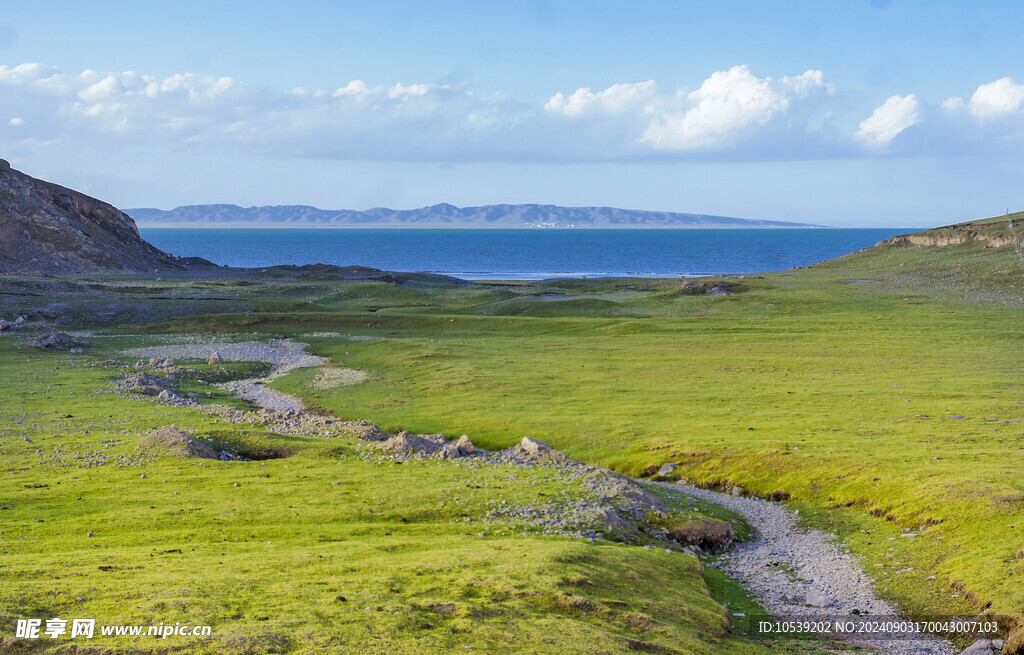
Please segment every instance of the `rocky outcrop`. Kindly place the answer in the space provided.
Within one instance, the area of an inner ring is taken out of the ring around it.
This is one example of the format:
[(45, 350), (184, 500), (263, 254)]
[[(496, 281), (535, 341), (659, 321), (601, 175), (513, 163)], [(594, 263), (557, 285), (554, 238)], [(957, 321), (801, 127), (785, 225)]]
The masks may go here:
[(0, 273), (43, 274), (73, 274), (120, 271), (148, 272), (183, 268), (186, 262), (159, 250), (142, 239), (134, 222), (130, 217), (109, 204), (69, 189), (37, 179), (11, 168), (8, 162), (0, 159)]
[(1024, 235), (1024, 226), (1018, 214), (1002, 220), (990, 220), (969, 222), (931, 229), (926, 231), (895, 236), (887, 240), (878, 242), (877, 246), (899, 246), (942, 247), (955, 245), (976, 243), (987, 249), (1005, 248), (1016, 245), (1018, 239)]

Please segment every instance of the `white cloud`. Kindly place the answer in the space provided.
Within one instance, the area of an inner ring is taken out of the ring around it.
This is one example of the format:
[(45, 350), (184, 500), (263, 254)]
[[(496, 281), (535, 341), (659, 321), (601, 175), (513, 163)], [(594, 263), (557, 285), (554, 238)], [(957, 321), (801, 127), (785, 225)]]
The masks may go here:
[(921, 104), (914, 93), (906, 96), (895, 95), (887, 99), (885, 103), (874, 110), (871, 116), (860, 123), (856, 136), (869, 145), (875, 147), (885, 147), (899, 134), (910, 127), (921, 122), (922, 118)]
[(558, 93), (541, 102), (523, 103), (499, 94), (482, 97), (468, 85), (408, 82), (376, 85), (357, 79), (329, 88), (299, 87), (287, 90), (263, 87), (230, 78), (184, 73), (161, 77), (131, 71), (67, 73), (38, 63), (14, 66), (0, 66), (0, 116), (30, 116), (30, 120), (10, 119), (7, 126), (19, 128), (8, 145), (26, 152), (49, 148), (114, 155), (148, 148), (148, 152), (231, 153), (285, 161), (296, 158), (430, 162), (567, 162), (718, 159), (771, 160), (865, 156), (864, 143), (881, 150), (911, 125), (923, 124), (914, 139), (903, 141), (904, 148), (927, 154), (954, 148), (960, 151), (1014, 142), (1024, 120), (1024, 87), (1008, 78), (980, 86), (970, 101), (948, 100), (945, 112), (927, 112), (915, 95), (893, 96), (858, 126), (841, 124), (868, 113), (833, 93), (821, 70), (809, 70), (796, 76), (759, 77), (744, 65), (713, 73), (694, 89), (663, 89), (653, 80), (613, 84), (602, 90), (587, 88)]
[(687, 106), (683, 111), (668, 112), (653, 121), (642, 138), (659, 150), (704, 150), (732, 144), (787, 113), (793, 103), (825, 89), (824, 77), (821, 71), (810, 70), (796, 77), (784, 77), (779, 80), (757, 77), (745, 66), (736, 66), (727, 71), (716, 72), (703, 83), (701, 87), (687, 95)]
[(547, 112), (573, 117), (578, 117), (592, 111), (617, 113), (641, 107), (649, 111), (645, 105), (653, 99), (657, 91), (656, 83), (651, 79), (645, 82), (616, 84), (601, 92), (594, 93), (588, 88), (581, 88), (567, 97), (560, 92), (555, 95), (544, 105)]
[(1012, 78), (1005, 77), (990, 83), (983, 84), (978, 87), (967, 106), (973, 115), (982, 120), (992, 119), (1020, 112), (1024, 104), (1024, 84), (1017, 84)]

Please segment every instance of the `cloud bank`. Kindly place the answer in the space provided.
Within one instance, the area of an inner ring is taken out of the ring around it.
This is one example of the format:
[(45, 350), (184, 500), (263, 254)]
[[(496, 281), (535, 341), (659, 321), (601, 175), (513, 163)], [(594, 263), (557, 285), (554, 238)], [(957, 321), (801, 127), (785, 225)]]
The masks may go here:
[(979, 152), (1018, 143), (1024, 132), (1024, 86), (1008, 77), (980, 84), (967, 102), (957, 96), (934, 105), (911, 93), (892, 96), (875, 109), (855, 107), (816, 70), (776, 78), (760, 76), (743, 64), (715, 72), (692, 89), (662, 89), (655, 80), (620, 83), (596, 91), (586, 88), (558, 92), (544, 100), (525, 103), (499, 94), (481, 96), (468, 84), (401, 83), (373, 86), (356, 79), (334, 89), (272, 89), (224, 77), (184, 74), (161, 78), (130, 71), (68, 73), (37, 63), (0, 67), (0, 136), (9, 148), (96, 148), (106, 153), (124, 147), (165, 149), (238, 151), (278, 158), (301, 157), (343, 160), (414, 161), (449, 163), (481, 161), (511, 162), (673, 160), (791, 160), (837, 157), (845, 158), (936, 154), (954, 142), (957, 149)]

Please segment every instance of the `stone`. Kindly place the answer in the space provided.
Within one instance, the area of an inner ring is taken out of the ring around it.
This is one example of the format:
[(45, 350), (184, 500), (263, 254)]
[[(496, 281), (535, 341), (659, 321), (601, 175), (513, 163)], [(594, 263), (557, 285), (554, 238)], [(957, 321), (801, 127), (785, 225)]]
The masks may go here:
[(144, 473), (140, 475), (140, 479), (146, 479), (147, 477), (148, 476)]
[(158, 367), (162, 365), (163, 361), (161, 358), (157, 358), (155, 357), (149, 359), (149, 366), (156, 367)]
[(672, 462), (663, 464), (657, 472), (657, 476), (661, 477), (669, 475), (677, 468), (677, 464)]
[(192, 399), (197, 399), (201, 396), (197, 393), (193, 392), (189, 392), (188, 394), (187, 392), (187, 398)]
[(450, 443), (443, 446), (437, 451), (437, 457), (441, 459), (455, 459), (462, 456), (462, 454), (458, 447), (454, 443)]
[(168, 391), (169, 390), (163, 390), (158, 394), (158, 398), (163, 399), (170, 399), (174, 398), (174, 394), (173, 393)]
[(210, 357), (208, 361), (208, 365), (218, 365), (223, 364), (223, 360), (221, 356), (218, 351), (215, 351)]
[(830, 607), (834, 604), (834, 600), (828, 596), (815, 590), (810, 590), (805, 597), (805, 603), (811, 606), (822, 608)]
[(26, 319), (22, 316), (18, 315), (14, 322), (14, 326), (16, 327), (20, 327), (26, 324)]
[(994, 651), (992, 641), (988, 639), (978, 639), (964, 650), (959, 655), (992, 655)]
[(91, 345), (89, 341), (76, 339), (70, 335), (58, 331), (48, 335), (42, 336), (33, 341), (32, 345), (39, 349), (50, 349), (64, 351)]
[(86, 536), (89, 537), (93, 537), (94, 535), (95, 534), (91, 531), (89, 531)]
[(3, 319), (0, 319), (0, 332), (9, 331), (14, 329), (14, 324), (7, 321)]
[(552, 450), (551, 446), (545, 443), (530, 437), (523, 437), (520, 446), (526, 453), (535, 456), (540, 456), (550, 454)]
[(621, 518), (617, 512), (609, 508), (601, 508), (594, 513), (594, 517), (604, 528), (617, 535), (633, 531), (632, 525)]
[(240, 483), (236, 482), (232, 484), (235, 487), (239, 487), (241, 486)]
[(462, 435), (455, 444), (462, 455), (474, 455), (477, 451), (475, 446), (468, 437), (467, 435)]
[(360, 439), (368, 441), (384, 441), (388, 440), (388, 436), (376, 425), (364, 420), (359, 420), (347, 424), (346, 428), (355, 436)]
[(742, 496), (744, 492), (743, 488), (739, 486), (733, 486), (730, 492), (732, 496)]

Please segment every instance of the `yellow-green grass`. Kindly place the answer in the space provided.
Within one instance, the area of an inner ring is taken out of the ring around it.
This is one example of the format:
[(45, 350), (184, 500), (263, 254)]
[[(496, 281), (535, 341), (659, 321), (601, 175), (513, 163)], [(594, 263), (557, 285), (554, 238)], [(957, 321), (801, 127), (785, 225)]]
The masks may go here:
[[(682, 463), (676, 473), (701, 483), (742, 486), (756, 494), (785, 490), (812, 524), (837, 530), (875, 578), (882, 593), (917, 614), (968, 612), (989, 601), (998, 612), (1024, 612), (1024, 564), (1016, 556), (1024, 547), (1024, 482), (1016, 455), (1024, 438), (1024, 399), (1018, 387), (1024, 358), (1022, 261), (1012, 249), (995, 252), (970, 244), (941, 248), (882, 247), (802, 270), (731, 279), (733, 295), (716, 299), (681, 290), (679, 280), (595, 280), (409, 290), (376, 284), (264, 281), (215, 291), (229, 297), (209, 315), (187, 316), (155, 325), (126, 327), (125, 332), (226, 332), (299, 337), (342, 366), (366, 370), (366, 382), (327, 390), (312, 387), (316, 371), (296, 371), (273, 384), (341, 417), (373, 420), (388, 429), (467, 434), (484, 447), (506, 447), (525, 435), (536, 436), (575, 456), (634, 473), (669, 460)], [(381, 341), (351, 341), (350, 335), (382, 337)], [(246, 313), (231, 313), (230, 304), (245, 304)], [(179, 314), (195, 313), (190, 306), (174, 306)], [(918, 537), (897, 537), (909, 529)]]
[[(0, 639), (10, 653), (84, 646), (123, 652), (242, 653), (326, 652), (437, 653), (466, 650), (489, 653), (567, 653), (590, 652), (735, 653), (805, 652), (814, 642), (754, 640), (731, 630), (720, 600), (754, 608), (735, 584), (716, 582), (713, 598), (693, 557), (660, 549), (549, 536), (481, 521), (485, 512), (504, 501), (514, 505), (587, 492), (546, 468), (526, 469), (502, 465), (473, 466), (451, 461), (380, 462), (351, 440), (278, 435), (250, 425), (226, 423), (204, 412), (111, 394), (106, 383), (122, 369), (86, 356), (36, 352), (15, 337), (0, 340), (0, 435)], [(71, 639), (13, 640), (17, 619), (94, 618), (102, 625), (211, 625), (210, 638), (97, 637), (85, 644)], [(221, 447), (278, 447), (293, 454), (288, 458), (243, 463), (155, 456), (137, 447), (145, 432), (170, 423), (189, 430)]]
[[(744, 292), (720, 299), (680, 297), (673, 301), (678, 318), (495, 317), (378, 313), (369, 324), (357, 313), (324, 318), (339, 331), (389, 336), (389, 340), (365, 343), (316, 338), (314, 350), (370, 374), (367, 383), (328, 391), (309, 389), (310, 372), (298, 372), (275, 385), (342, 415), (365, 417), (391, 429), (468, 433), (485, 446), (506, 446), (524, 435), (539, 437), (572, 454), (633, 473), (666, 461), (682, 462), (680, 474), (705, 483), (739, 484), (756, 493), (787, 490), (819, 523), (828, 527), (835, 513), (848, 517), (837, 526), (855, 550), (868, 556), (867, 565), (885, 594), (918, 613), (965, 611), (965, 597), (1009, 613), (1024, 611), (1024, 565), (1015, 557), (1024, 546), (1024, 481), (1017, 455), (1024, 442), (1024, 398), (1019, 385), (1024, 364), (1024, 310), (1012, 302), (1020, 292), (1021, 264), (1013, 254), (960, 248), (881, 250), (800, 272), (743, 280)], [(912, 562), (914, 574), (883, 575), (891, 561)], [(921, 536), (888, 540), (905, 529)], [(664, 315), (666, 300), (651, 303)]]

